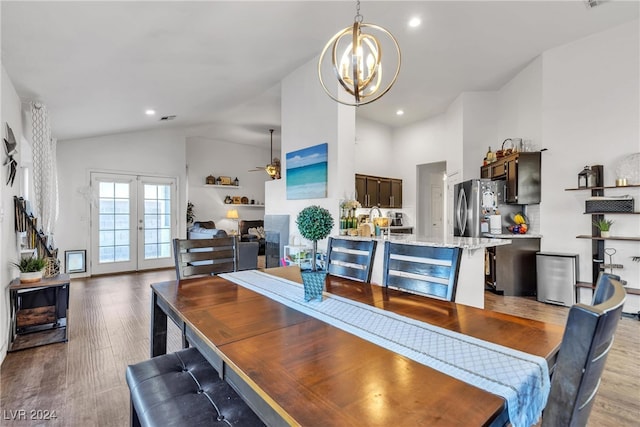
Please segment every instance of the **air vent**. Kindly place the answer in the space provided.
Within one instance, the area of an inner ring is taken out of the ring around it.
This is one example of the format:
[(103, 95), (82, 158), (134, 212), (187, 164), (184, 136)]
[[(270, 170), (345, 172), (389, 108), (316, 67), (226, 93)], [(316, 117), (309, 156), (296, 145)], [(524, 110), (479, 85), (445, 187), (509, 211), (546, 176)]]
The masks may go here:
[(167, 121), (174, 120), (176, 117), (176, 115), (171, 115), (167, 116), (164, 116), (159, 119), (161, 121)]

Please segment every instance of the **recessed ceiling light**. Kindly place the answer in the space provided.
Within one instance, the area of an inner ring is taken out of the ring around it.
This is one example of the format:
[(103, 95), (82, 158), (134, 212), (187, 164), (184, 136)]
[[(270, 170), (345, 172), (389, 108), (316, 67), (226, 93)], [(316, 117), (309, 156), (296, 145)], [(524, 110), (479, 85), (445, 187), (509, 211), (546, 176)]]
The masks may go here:
[(411, 18), (408, 25), (413, 28), (417, 27), (421, 25), (421, 19), (418, 17), (415, 17)]
[(402, 109), (400, 109), (396, 111), (396, 115), (401, 116), (405, 113), (404, 112)]
[(156, 113), (156, 111), (152, 109), (147, 109), (145, 112), (146, 115), (151, 116), (155, 115)]

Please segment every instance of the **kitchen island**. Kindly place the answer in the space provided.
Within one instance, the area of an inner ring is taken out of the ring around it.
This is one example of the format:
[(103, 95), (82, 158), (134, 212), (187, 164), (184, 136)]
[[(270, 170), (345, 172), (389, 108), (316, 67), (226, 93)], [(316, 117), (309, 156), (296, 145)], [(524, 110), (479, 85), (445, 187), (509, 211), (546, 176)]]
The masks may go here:
[(458, 247), (463, 249), (460, 266), (455, 302), (484, 309), (485, 248), (511, 244), (511, 240), (505, 239), (474, 238), (450, 236), (446, 237), (420, 236), (409, 234), (395, 234), (391, 233), (390, 237), (384, 236), (363, 237), (339, 236), (333, 238), (352, 240), (368, 240), (373, 239), (378, 241), (377, 247), (374, 256), (372, 271), (371, 283), (378, 285), (383, 285), (384, 251), (384, 245), (385, 241), (415, 245), (443, 247)]

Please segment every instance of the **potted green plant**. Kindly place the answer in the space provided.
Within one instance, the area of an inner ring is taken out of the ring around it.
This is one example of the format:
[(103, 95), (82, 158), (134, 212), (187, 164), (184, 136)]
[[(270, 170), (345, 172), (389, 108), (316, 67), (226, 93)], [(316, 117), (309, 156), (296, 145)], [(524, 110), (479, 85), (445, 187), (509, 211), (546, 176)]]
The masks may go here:
[(303, 284), (305, 288), (305, 300), (308, 301), (314, 298), (318, 298), (322, 299), (322, 292), (326, 274), (324, 271), (317, 271), (316, 263), (317, 245), (317, 241), (328, 237), (334, 225), (334, 221), (330, 212), (326, 209), (316, 205), (304, 208), (298, 215), (296, 221), (300, 234), (305, 238), (312, 241), (312, 252), (311, 271), (302, 271)]
[(600, 231), (600, 236), (605, 238), (610, 236), (609, 231), (610, 233), (610, 228), (613, 223), (613, 220), (610, 220), (600, 219), (596, 221), (593, 221), (593, 225)]
[(46, 266), (46, 260), (43, 258), (30, 256), (32, 257), (22, 258), (19, 263), (13, 262), (11, 264), (18, 268), (20, 272), (20, 279), (21, 283), (32, 283), (37, 282), (41, 280), (43, 276), (43, 271)]

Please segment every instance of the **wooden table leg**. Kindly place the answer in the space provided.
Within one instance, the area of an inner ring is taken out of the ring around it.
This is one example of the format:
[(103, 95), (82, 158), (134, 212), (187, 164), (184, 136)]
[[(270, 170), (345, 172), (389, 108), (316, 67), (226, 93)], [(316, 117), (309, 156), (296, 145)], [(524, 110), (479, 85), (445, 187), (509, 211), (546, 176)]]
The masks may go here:
[(150, 339), (150, 356), (153, 357), (160, 355), (166, 354), (167, 348), (167, 315), (160, 307), (157, 303), (157, 294), (152, 291), (151, 306), (151, 322)]

